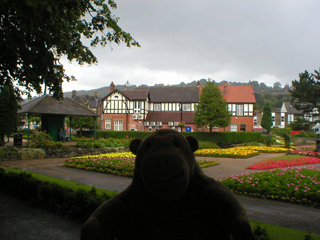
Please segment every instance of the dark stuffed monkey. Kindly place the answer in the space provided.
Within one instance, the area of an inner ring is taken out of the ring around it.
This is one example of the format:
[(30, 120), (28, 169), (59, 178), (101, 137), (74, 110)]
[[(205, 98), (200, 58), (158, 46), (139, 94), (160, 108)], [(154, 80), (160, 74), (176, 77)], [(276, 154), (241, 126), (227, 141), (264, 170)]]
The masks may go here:
[(163, 240), (174, 239), (216, 239), (220, 240), (233, 239), (253, 240), (254, 238), (246, 213), (236, 198), (226, 187), (205, 175), (197, 163), (193, 154), (198, 148), (198, 141), (192, 137), (185, 137), (176, 131), (172, 130), (158, 130), (142, 140), (136, 139), (130, 143), (130, 150), (137, 155), (133, 180), (131, 185), (117, 196), (102, 204), (90, 217), (83, 227), (81, 235), (81, 240), (110, 239), (143, 239), (152, 240), (159, 239)]

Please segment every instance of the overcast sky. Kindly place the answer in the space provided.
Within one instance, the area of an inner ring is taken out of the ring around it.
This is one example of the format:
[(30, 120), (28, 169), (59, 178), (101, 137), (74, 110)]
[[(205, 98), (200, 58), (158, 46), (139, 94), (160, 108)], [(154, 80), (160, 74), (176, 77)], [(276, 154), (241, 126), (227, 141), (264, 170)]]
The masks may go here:
[(276, 82), (280, 82), (283, 86), (298, 78), (298, 74), (306, 70), (312, 72), (319, 69), (320, 44), (320, 0), (314, 0), (181, 0), (115, 0), (119, 7), (112, 12), (120, 18), (119, 25), (128, 32), (141, 44), (141, 48), (126, 48), (125, 44), (108, 46), (104, 48), (98, 47), (92, 50), (100, 62), (96, 65), (86, 65), (82, 66), (62, 60), (68, 75), (74, 75), (79, 81), (63, 84), (63, 91), (82, 90), (89, 90), (109, 86), (112, 80), (116, 85), (124, 85), (128, 80), (131, 85), (178, 84), (182, 82), (187, 83), (204, 78), (210, 78), (217, 81), (246, 82), (250, 80), (257, 80), (271, 86)]

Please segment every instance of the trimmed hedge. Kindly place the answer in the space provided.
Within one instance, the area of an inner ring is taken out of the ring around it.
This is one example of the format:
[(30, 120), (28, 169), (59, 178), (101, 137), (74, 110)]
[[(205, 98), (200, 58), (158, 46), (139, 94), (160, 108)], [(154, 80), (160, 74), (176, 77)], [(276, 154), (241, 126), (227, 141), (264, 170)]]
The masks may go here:
[[(202, 141), (210, 141), (219, 145), (223, 145), (243, 143), (254, 142), (258, 142), (258, 143), (262, 142), (262, 137), (261, 133), (255, 132), (198, 132), (181, 132), (185, 136), (194, 136), (197, 140)], [(138, 138), (142, 139), (147, 136), (151, 132), (137, 131), (96, 131), (96, 137), (107, 138)], [(94, 133), (91, 131), (83, 132), (83, 136), (88, 137), (93, 137)]]
[(82, 222), (86, 221), (93, 212), (104, 202), (111, 197), (104, 193), (100, 195), (98, 195), (94, 186), (90, 192), (82, 189), (74, 190), (72, 188), (64, 187), (58, 184), (39, 180), (27, 173), (23, 172), (19, 173), (11, 172), (7, 172), (3, 169), (0, 168), (0, 191), (19, 198), (43, 208), (47, 209), (57, 214)]

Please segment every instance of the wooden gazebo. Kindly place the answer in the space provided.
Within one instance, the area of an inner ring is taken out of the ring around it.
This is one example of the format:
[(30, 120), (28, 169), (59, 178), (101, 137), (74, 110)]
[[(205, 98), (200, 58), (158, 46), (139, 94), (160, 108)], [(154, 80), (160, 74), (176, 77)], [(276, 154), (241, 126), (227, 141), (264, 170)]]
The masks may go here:
[[(26, 115), (28, 123), (28, 128), (30, 131), (30, 123), (29, 116), (37, 116), (41, 117), (41, 130), (47, 132), (51, 136), (54, 141), (58, 140), (58, 133), (59, 129), (64, 129), (64, 124), (65, 118), (70, 118), (70, 129), (72, 126), (72, 118), (77, 117), (93, 117), (95, 121), (94, 135), (96, 139), (96, 118), (99, 116), (92, 111), (72, 100), (68, 98), (64, 98), (59, 101), (50, 95), (44, 95), (34, 99), (26, 103), (21, 105), (21, 108), (18, 112), (19, 115)], [(28, 141), (29, 139), (29, 134), (28, 135)]]

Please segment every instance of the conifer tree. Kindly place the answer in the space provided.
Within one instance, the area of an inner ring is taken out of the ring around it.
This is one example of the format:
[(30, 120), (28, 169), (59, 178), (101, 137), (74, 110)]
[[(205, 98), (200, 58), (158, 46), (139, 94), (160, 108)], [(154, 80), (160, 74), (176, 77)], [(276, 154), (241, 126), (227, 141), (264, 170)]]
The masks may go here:
[(263, 114), (261, 122), (261, 126), (267, 131), (267, 134), (269, 134), (271, 130), (272, 125), (273, 127), (272, 114), (271, 116), (272, 108), (270, 102), (266, 102), (263, 108)]
[(230, 125), (231, 117), (230, 113), (229, 113), (227, 104), (218, 86), (214, 82), (209, 79), (205, 86), (203, 87), (202, 92), (200, 96), (200, 101), (196, 107), (195, 114), (196, 114), (194, 120), (198, 127), (204, 126), (208, 126), (210, 133), (214, 127), (226, 127)]

